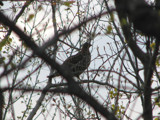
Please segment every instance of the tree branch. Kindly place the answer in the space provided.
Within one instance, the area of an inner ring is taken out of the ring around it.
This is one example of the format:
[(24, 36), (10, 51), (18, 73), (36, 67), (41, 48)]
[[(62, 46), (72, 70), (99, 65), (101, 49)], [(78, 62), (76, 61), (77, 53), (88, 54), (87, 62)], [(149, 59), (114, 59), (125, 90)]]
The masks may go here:
[[(0, 22), (7, 26), (11, 29), (25, 42), (27, 46), (31, 48), (34, 53), (35, 54), (37, 55), (42, 59), (54, 69), (55, 68), (59, 73), (61, 75), (66, 79), (68, 83), (68, 87), (71, 94), (75, 95), (83, 100), (88, 104), (93, 107), (95, 111), (97, 111), (103, 115), (106, 119), (111, 120), (117, 120), (117, 119), (114, 115), (114, 114), (108, 111), (107, 108), (104, 107), (91, 96), (89, 95), (76, 83), (71, 74), (66, 68), (63, 68), (55, 61), (49, 58), (47, 54), (45, 52), (43, 48), (42, 50), (40, 46), (39, 48), (30, 37), (29, 37), (16, 26), (15, 26), (13, 22), (12, 22), (8, 19), (0, 12), (0, 18), (1, 16)], [(55, 40), (57, 39), (57, 36), (56, 36), (52, 39)], [(73, 28), (72, 30), (69, 31), (73, 31)], [(79, 26), (80, 28), (80, 25)], [(61, 34), (62, 36), (62, 33)]]
[[(127, 24), (127, 20), (126, 11), (123, 9), (122, 8), (123, 4), (125, 4), (124, 1), (125, 0), (115, 0), (115, 2), (119, 18), (120, 22), (121, 22), (121, 26), (126, 40), (128, 45), (132, 51), (135, 56), (143, 63), (141, 64), (145, 64), (148, 60), (148, 58), (147, 54), (146, 54), (141, 50), (133, 39), (132, 37), (132, 33), (130, 32), (130, 28), (128, 22)], [(124, 22), (126, 21), (126, 23), (122, 23)]]

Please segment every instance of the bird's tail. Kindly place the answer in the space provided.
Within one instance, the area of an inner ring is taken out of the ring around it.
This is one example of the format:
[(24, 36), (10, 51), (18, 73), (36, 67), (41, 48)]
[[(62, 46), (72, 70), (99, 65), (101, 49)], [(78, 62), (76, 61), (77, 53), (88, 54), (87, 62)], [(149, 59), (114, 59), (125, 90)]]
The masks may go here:
[(48, 76), (46, 77), (50, 79), (51, 79), (60, 75), (58, 73), (54, 73)]

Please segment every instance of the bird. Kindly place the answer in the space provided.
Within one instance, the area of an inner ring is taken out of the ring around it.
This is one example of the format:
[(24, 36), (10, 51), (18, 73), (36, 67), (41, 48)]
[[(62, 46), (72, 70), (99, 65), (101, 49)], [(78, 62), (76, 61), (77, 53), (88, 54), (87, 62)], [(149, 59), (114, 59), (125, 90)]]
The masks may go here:
[[(89, 67), (91, 60), (91, 54), (89, 50), (89, 49), (91, 45), (89, 42), (85, 42), (87, 43), (84, 43), (81, 50), (76, 54), (67, 58), (63, 63), (61, 66), (62, 67), (66, 67), (71, 71), (72, 75), (78, 77), (78, 79), (80, 75)], [(61, 75), (57, 72), (56, 72), (51, 75), (47, 77), (50, 78), (56, 77)]]

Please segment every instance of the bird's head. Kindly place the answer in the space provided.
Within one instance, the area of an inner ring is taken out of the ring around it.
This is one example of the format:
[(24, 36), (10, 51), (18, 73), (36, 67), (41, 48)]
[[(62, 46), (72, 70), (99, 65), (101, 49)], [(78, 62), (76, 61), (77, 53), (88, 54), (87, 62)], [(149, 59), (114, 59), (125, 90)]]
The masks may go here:
[(90, 48), (91, 44), (87, 42), (83, 44), (82, 50), (88, 50)]

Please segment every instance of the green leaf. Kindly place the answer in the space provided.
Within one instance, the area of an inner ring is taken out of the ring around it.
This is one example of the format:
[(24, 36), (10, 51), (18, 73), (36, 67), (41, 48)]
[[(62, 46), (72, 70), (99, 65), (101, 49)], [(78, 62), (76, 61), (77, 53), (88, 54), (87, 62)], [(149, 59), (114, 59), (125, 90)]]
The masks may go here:
[(160, 119), (156, 117), (154, 120), (158, 120)]
[(72, 7), (70, 6), (76, 1), (66, 1), (68, 2), (63, 2), (63, 6), (64, 5), (68, 7)]
[(121, 21), (122, 26), (125, 25), (127, 25), (127, 20), (124, 18), (122, 18)]
[(3, 39), (0, 43), (0, 52), (4, 46), (11, 43), (12, 41), (12, 39), (10, 38), (6, 39)]
[(34, 14), (30, 14), (27, 20), (27, 22), (31, 21), (34, 17)]
[(110, 34), (112, 30), (112, 26), (110, 25), (108, 26), (107, 27), (107, 34)]

